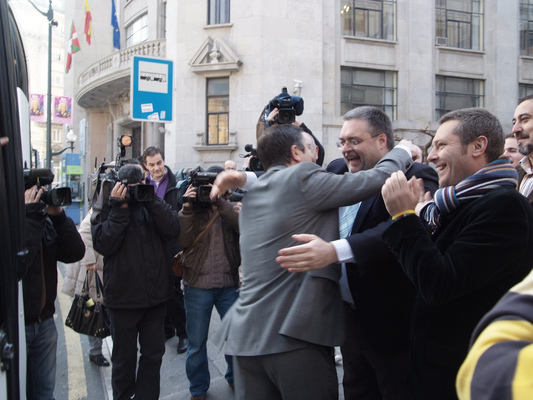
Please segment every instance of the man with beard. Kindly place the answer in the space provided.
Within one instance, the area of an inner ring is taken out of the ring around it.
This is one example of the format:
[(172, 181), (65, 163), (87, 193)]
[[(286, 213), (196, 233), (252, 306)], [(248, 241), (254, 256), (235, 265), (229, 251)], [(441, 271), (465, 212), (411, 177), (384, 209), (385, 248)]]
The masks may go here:
[(521, 154), (525, 156), (521, 161), (517, 169), (519, 175), (518, 182), (519, 191), (533, 204), (533, 164), (532, 160), (533, 146), (533, 95), (529, 95), (521, 99), (515, 111), (512, 123), (513, 127), (512, 131), (518, 142), (518, 149)]

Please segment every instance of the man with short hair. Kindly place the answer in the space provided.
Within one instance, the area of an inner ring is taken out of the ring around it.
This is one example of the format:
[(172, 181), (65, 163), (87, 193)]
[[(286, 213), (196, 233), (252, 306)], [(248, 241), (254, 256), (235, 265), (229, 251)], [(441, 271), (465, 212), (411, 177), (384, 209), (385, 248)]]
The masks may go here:
[(518, 142), (513, 133), (507, 135), (505, 141), (504, 147), (504, 151), (503, 155), (508, 158), (509, 158), (511, 163), (515, 168), (519, 166), (523, 156), (518, 150)]
[(460, 366), (467, 354), (471, 335), (477, 323), (511, 287), (520, 281), (530, 272), (533, 254), (533, 210), (526, 199), (516, 190), (517, 174), (507, 158), (499, 158), (503, 152), (504, 134), (498, 119), (482, 108), (468, 108), (447, 113), (440, 120), (428, 161), (434, 164), (439, 174), (440, 188), (431, 200), (429, 193), (423, 194), (419, 183), (413, 178), (408, 181), (402, 172), (393, 173), (383, 187), (382, 194), (393, 223), (383, 232), (383, 238), (418, 292), (412, 317), (409, 378), (415, 400), (448, 400), (457, 398), (455, 380)]
[(224, 164), (224, 168), (226, 171), (235, 170), (236, 170), (236, 165), (235, 161), (231, 160), (226, 160)]
[(529, 95), (521, 99), (515, 110), (512, 122), (513, 126), (512, 131), (518, 142), (518, 150), (524, 157), (520, 162), (520, 166), (517, 170), (519, 175), (518, 182), (519, 191), (533, 204), (533, 116), (533, 95)]
[[(404, 170), (412, 164), (410, 151), (399, 148), (392, 150), (371, 170), (354, 174), (336, 175), (330, 174), (316, 164), (316, 145), (311, 136), (300, 128), (289, 124), (270, 127), (258, 140), (257, 151), (266, 171), (249, 190), (243, 201), (240, 218), (243, 281), (238, 300), (223, 319), (220, 333), (226, 344), (226, 354), (233, 355), (236, 398), (260, 400), (291, 399), (321, 400), (338, 399), (338, 387), (333, 348), (343, 342), (345, 334), (343, 309), (338, 282), (340, 270), (338, 265), (331, 265), (321, 270), (300, 274), (292, 274), (280, 268), (276, 261), (278, 250), (295, 243), (291, 235), (302, 232), (312, 232), (328, 240), (337, 239), (339, 234), (338, 208), (363, 200), (377, 194), (382, 184), (392, 171)], [(233, 187), (244, 185), (244, 172), (222, 172), (215, 182), (210, 196), (214, 197)], [(224, 175), (236, 178), (223, 182)]]
[[(340, 282), (347, 322), (346, 339), (341, 346), (343, 361), (343, 391), (346, 399), (405, 399), (410, 399), (407, 383), (409, 336), (409, 324), (415, 297), (415, 290), (380, 236), (392, 220), (385, 207), (382, 196), (378, 195), (340, 210), (341, 239), (329, 243), (314, 235), (295, 235), (294, 239), (307, 244), (281, 249), (277, 261), (285, 268), (290, 268), (291, 273), (323, 268), (332, 263), (342, 263), (342, 278)], [(338, 174), (355, 173), (373, 168), (394, 146), (394, 135), (391, 121), (383, 111), (375, 107), (363, 106), (354, 109), (345, 114), (338, 145), (343, 157), (331, 162), (327, 170)], [(434, 193), (438, 186), (437, 171), (426, 165), (416, 162), (405, 172), (408, 177), (415, 176), (424, 180), (425, 190)]]
[[(142, 162), (144, 169), (148, 171), (146, 177), (146, 181), (154, 186), (155, 193), (167, 203), (171, 206), (172, 210), (178, 212), (180, 208), (178, 197), (177, 181), (175, 176), (169, 167), (165, 165), (164, 153), (162, 149), (154, 146), (150, 146), (144, 152), (142, 156)], [(172, 281), (174, 291), (172, 298), (168, 301), (167, 308), (167, 316), (165, 322), (165, 335), (166, 339), (170, 339), (175, 335), (179, 337), (177, 348), (177, 353), (181, 354), (187, 351), (188, 341), (188, 337), (186, 331), (186, 317), (183, 292), (181, 288), (181, 278), (173, 274)], [(182, 250), (175, 239), (170, 239), (166, 245), (167, 254), (171, 259)]]

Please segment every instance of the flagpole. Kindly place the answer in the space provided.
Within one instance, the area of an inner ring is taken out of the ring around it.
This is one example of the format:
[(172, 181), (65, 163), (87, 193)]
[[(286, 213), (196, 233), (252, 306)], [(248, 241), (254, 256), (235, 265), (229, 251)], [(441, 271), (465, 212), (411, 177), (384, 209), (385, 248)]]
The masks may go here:
[(51, 169), (51, 159), (52, 155), (51, 146), (51, 97), (52, 75), (52, 26), (58, 26), (57, 21), (54, 21), (54, 15), (52, 7), (52, 0), (49, 0), (49, 7), (46, 13), (42, 11), (30, 0), (28, 0), (37, 11), (47, 18), (48, 22), (48, 68), (47, 97), (47, 112), (46, 135), (46, 168)]

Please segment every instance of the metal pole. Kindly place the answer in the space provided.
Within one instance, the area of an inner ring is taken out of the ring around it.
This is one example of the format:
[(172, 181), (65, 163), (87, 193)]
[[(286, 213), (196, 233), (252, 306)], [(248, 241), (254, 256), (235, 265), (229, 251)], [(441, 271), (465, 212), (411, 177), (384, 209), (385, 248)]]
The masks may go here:
[(51, 102), (52, 71), (52, 27), (54, 22), (53, 17), (52, 0), (49, 0), (49, 7), (48, 11), (46, 15), (48, 20), (48, 72), (47, 95), (47, 113), (46, 136), (46, 168), (51, 169), (51, 161), (52, 156), (51, 143), (51, 111), (52, 107)]

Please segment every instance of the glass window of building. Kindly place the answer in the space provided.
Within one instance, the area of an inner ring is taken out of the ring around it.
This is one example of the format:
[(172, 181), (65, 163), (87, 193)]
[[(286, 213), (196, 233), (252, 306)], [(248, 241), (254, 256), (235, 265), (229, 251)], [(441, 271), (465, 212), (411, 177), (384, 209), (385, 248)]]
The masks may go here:
[(389, 40), (394, 40), (395, 16), (396, 12), (396, 0), (341, 0), (341, 14), (342, 34), (348, 36), (364, 37), (371, 38)]
[(52, 131), (52, 141), (56, 143), (58, 143), (62, 142), (62, 129), (57, 128), (53, 128)]
[(221, 24), (225, 24), (230, 22), (230, 0), (208, 0), (208, 24), (210, 25)]
[(436, 120), (440, 119), (446, 113), (454, 110), (471, 107), (483, 107), (484, 103), (483, 85), (483, 81), (474, 79), (440, 76), (436, 76)]
[(527, 96), (532, 95), (533, 95), (533, 84), (519, 84), (519, 99), (521, 99)]
[(211, 78), (207, 80), (207, 130), (208, 134), (207, 139), (207, 145), (228, 144), (229, 140), (229, 78)]
[(438, 44), (458, 48), (476, 50), (483, 50), (482, 36), (483, 26), (483, 0), (436, 0), (436, 35)]
[(135, 20), (130, 24), (126, 28), (126, 46), (129, 47), (136, 44), (146, 41), (148, 37), (147, 14), (145, 14)]
[(356, 107), (364, 105), (374, 106), (383, 110), (392, 120), (396, 120), (397, 106), (397, 73), (392, 71), (385, 71), (354, 68), (341, 68), (341, 115)]
[(533, 0), (520, 0), (520, 55), (525, 56), (533, 56)]

